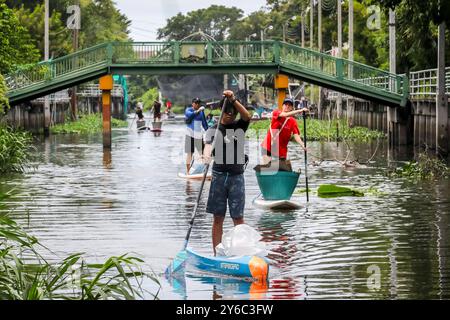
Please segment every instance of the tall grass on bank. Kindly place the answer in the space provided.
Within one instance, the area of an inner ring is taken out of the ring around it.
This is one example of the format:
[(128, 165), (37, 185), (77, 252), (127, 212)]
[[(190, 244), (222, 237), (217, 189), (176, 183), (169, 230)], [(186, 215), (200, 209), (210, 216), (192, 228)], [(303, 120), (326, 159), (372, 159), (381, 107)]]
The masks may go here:
[[(141, 259), (127, 255), (112, 257), (102, 264), (90, 264), (85, 262), (80, 253), (74, 254), (57, 263), (49, 263), (37, 252), (36, 247), (44, 248), (35, 237), (29, 235), (9, 217), (0, 214), (0, 300), (108, 300), (115, 299), (126, 300), (143, 299), (146, 292), (142, 287), (142, 282), (146, 277), (160, 285), (157, 278), (142, 271), (140, 266), (143, 262)], [(149, 293), (152, 297), (157, 298), (157, 294)], [(5, 197), (8, 195), (1, 195), (0, 199)]]
[[(56, 125), (50, 129), (53, 134), (86, 134), (102, 132), (103, 127), (102, 116), (101, 114), (92, 114), (88, 115), (80, 115), (80, 118), (76, 121), (63, 124)], [(128, 125), (127, 121), (112, 118), (111, 123), (112, 128), (116, 128), (127, 127)]]
[[(385, 138), (385, 134), (381, 132), (361, 127), (354, 127), (350, 128), (345, 120), (332, 120), (332, 121), (312, 119), (307, 119), (307, 136), (308, 140), (319, 141), (334, 141), (343, 140), (359, 142), (368, 142), (371, 140), (376, 139)], [(263, 120), (259, 121), (251, 122), (250, 129), (255, 130), (265, 135), (265, 130), (268, 130), (270, 124), (270, 120)], [(301, 132), (301, 136), (303, 136), (303, 120), (299, 119), (297, 121)]]
[(7, 173), (24, 172), (31, 159), (31, 146), (32, 138), (31, 134), (24, 132), (16, 131), (1, 124), (0, 125), (0, 173)]

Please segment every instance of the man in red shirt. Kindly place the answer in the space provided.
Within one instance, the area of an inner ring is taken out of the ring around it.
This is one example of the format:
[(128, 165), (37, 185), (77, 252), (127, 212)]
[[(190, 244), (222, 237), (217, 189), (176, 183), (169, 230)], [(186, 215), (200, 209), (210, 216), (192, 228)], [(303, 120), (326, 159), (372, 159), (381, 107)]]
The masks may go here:
[(272, 160), (272, 156), (281, 160), (286, 160), (288, 150), (287, 146), (293, 134), (296, 142), (306, 151), (307, 150), (300, 136), (300, 132), (296, 120), (294, 116), (303, 112), (309, 111), (306, 107), (298, 110), (294, 110), (294, 104), (292, 99), (286, 98), (283, 103), (283, 111), (277, 110), (273, 111), (271, 125), (265, 138), (262, 144), (262, 148), (263, 164), (267, 164)]

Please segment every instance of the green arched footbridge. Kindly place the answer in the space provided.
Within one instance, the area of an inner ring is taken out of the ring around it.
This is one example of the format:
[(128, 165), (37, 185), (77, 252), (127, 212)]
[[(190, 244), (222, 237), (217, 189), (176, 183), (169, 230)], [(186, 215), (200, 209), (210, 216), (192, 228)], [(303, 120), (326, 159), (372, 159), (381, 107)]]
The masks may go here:
[(235, 73), (247, 74), (264, 73), (283, 74), (357, 97), (392, 106), (404, 106), (409, 96), (409, 83), (406, 76), (394, 74), (356, 62), (335, 57), (298, 46), (276, 41), (253, 42), (235, 41), (226, 41), (222, 42), (114, 42), (106, 43), (49, 61), (26, 67), (6, 76), (8, 90), (7, 95), (12, 105), (36, 98), (110, 74), (151, 74), (155, 75), (166, 74), (226, 74)]

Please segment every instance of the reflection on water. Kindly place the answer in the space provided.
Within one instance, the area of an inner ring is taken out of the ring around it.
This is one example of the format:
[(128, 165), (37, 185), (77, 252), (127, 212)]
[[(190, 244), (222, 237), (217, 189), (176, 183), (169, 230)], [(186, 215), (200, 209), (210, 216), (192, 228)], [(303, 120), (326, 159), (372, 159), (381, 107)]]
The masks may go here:
[[(376, 189), (379, 193), (356, 198), (321, 199), (312, 191), (308, 207), (290, 212), (274, 212), (254, 208), (251, 201), (260, 193), (250, 164), (246, 172), (247, 198), (245, 216), (246, 222), (260, 232), (270, 252), (268, 257), (271, 263), (270, 282), (261, 284), (201, 275), (192, 271), (169, 284), (162, 276), (161, 299), (333, 299), (349, 298), (378, 299), (403, 298), (450, 298), (449, 235), (450, 189), (449, 181), (414, 183), (386, 177), (387, 166), (408, 158), (405, 153), (389, 151), (375, 143), (354, 146), (349, 154), (346, 146), (333, 143), (309, 143), (312, 153), (328, 160), (315, 167), (311, 156), (309, 187), (314, 191), (320, 184), (333, 183), (363, 190)], [(81, 136), (53, 136), (37, 144), (40, 157), (38, 170), (26, 174), (0, 177), (0, 191), (14, 190), (12, 216), (61, 258), (73, 252), (85, 252), (90, 261), (100, 261), (110, 256), (130, 252), (140, 255), (146, 262), (146, 268), (160, 275), (181, 248), (201, 183), (177, 179), (177, 172), (184, 170), (183, 143), (183, 124), (166, 123), (160, 137), (149, 131), (138, 133), (134, 130), (113, 130), (112, 151), (103, 152), (101, 135)], [(207, 182), (189, 244), (200, 253), (211, 254), (211, 215), (204, 213), (209, 186)], [(379, 153), (366, 165), (360, 168), (344, 167), (332, 159), (358, 159), (362, 162), (369, 160), (377, 147)], [(304, 168), (302, 154), (292, 154), (294, 168)], [(297, 194), (293, 200), (305, 203), (305, 194)], [(231, 219), (226, 218), (225, 229), (232, 228)], [(304, 179), (302, 175), (299, 185), (304, 189)], [(249, 154), (255, 163), (256, 151)], [(149, 283), (147, 290), (156, 291)]]

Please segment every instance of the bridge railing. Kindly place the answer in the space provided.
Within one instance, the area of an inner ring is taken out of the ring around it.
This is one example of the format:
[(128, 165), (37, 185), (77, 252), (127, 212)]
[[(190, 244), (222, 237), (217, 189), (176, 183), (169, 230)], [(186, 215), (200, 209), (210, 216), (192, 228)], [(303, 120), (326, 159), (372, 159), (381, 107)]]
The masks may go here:
[(149, 64), (170, 64), (174, 62), (175, 52), (175, 48), (172, 43), (150, 42), (114, 42), (111, 47), (112, 53), (111, 62), (114, 64), (140, 64), (144, 63)]
[(108, 44), (102, 44), (91, 48), (87, 49), (52, 60), (39, 63), (35, 65), (27, 66), (16, 71), (10, 74), (5, 78), (9, 92), (14, 92), (15, 90), (24, 89), (30, 86), (38, 85), (56, 78), (64, 76), (73, 76), (74, 73), (98, 66), (106, 66), (108, 54)]
[(115, 42), (112, 49), (113, 53), (112, 60), (112, 64), (172, 64), (176, 65), (183, 64), (233, 64), (238, 63), (242, 64), (249, 63), (274, 63), (274, 41), (257, 42), (227, 41), (218, 42), (190, 41), (177, 42), (156, 42), (152, 43), (146, 42), (135, 43), (131, 42)]
[(299, 47), (291, 44), (281, 43), (280, 48), (279, 59), (280, 63), (293, 65), (304, 69), (311, 72), (318, 73), (334, 78), (338, 77), (337, 59), (329, 55), (311, 50)]
[(343, 81), (350, 81), (357, 85), (368, 87), (372, 89), (379, 90), (404, 96), (408, 94), (408, 85), (406, 77), (400, 75), (392, 74), (386, 71), (368, 66), (357, 62), (334, 57), (327, 54), (320, 53), (312, 50), (285, 43), (281, 43), (280, 56), (280, 62), (284, 64), (291, 65), (302, 68), (313, 73), (320, 74)]
[[(410, 79), (411, 97), (417, 99), (432, 98), (432, 99), (436, 98), (437, 90), (437, 69), (428, 69), (410, 73)], [(450, 95), (450, 67), (446, 67), (446, 93)]]

